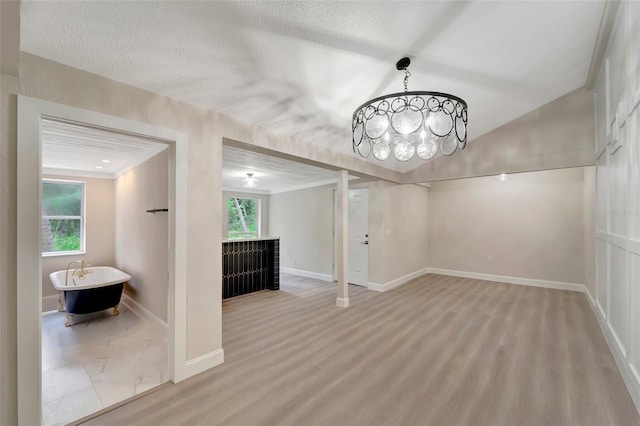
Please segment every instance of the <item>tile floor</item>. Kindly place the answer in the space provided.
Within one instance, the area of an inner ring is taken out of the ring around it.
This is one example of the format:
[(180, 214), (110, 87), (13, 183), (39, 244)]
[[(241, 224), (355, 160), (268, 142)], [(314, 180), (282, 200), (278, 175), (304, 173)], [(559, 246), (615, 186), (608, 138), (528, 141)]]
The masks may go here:
[(142, 320), (127, 307), (121, 304), (119, 316), (113, 316), (111, 310), (87, 315), (74, 316), (74, 327), (65, 327), (66, 316), (62, 313), (54, 312), (42, 314), (42, 379), (43, 421), (45, 426), (63, 424), (73, 421), (154, 387), (168, 380), (167, 367), (167, 339), (156, 329)]

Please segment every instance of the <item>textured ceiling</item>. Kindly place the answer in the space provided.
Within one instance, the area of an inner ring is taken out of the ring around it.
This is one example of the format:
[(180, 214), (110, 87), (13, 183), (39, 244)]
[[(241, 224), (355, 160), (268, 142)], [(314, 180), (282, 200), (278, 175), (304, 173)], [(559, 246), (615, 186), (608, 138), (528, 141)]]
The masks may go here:
[[(373, 97), (402, 90), (402, 77), (393, 65), (403, 55), (412, 56), (410, 90), (432, 90), (452, 93), (465, 99), (469, 106), (469, 136), (471, 140), (585, 84), (604, 1), (397, 2), (271, 1), (159, 2), (137, 1), (65, 1), (45, 2), (22, 0), (21, 50), (197, 105), (204, 106), (271, 129), (275, 131), (352, 155), (350, 139), (351, 114), (358, 105)], [(415, 167), (416, 163), (403, 164), (391, 160), (379, 164), (402, 172)]]
[(42, 165), (44, 174), (70, 175), (75, 176), (91, 176), (107, 178), (113, 178), (154, 156), (169, 146), (147, 138), (76, 124), (44, 119), (41, 126), (42, 138)]
[[(289, 191), (336, 182), (336, 171), (329, 170), (292, 161), (228, 146), (223, 146), (223, 168), (222, 172), (223, 184), (223, 189), (229, 191), (245, 191), (268, 194)], [(258, 181), (255, 187), (249, 189), (243, 186), (242, 180), (246, 177), (251, 172)]]
[[(42, 165), (44, 174), (108, 178), (114, 178), (166, 149), (168, 145), (147, 138), (122, 133), (111, 130), (89, 127), (76, 123), (71, 123), (43, 118), (41, 127), (42, 133)], [(223, 150), (223, 190), (249, 192), (269, 194), (294, 190), (336, 182), (336, 172), (334, 171), (224, 145)], [(242, 180), (248, 173), (253, 173), (258, 180), (257, 186), (249, 189), (243, 186)]]

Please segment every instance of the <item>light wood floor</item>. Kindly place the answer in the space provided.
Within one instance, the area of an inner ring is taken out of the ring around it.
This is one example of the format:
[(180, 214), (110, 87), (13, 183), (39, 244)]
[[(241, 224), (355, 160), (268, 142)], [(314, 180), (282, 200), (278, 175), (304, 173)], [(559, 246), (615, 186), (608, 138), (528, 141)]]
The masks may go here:
[(376, 293), (350, 285), (351, 308), (335, 308), (335, 285), (305, 278), (282, 276), (280, 292), (263, 291), (223, 302), (223, 341), (225, 364), (179, 384), (167, 387), (87, 422), (96, 425), (134, 424), (157, 425), (197, 424), (250, 425), (392, 425), (639, 425), (640, 420), (584, 294), (428, 274), (390, 292)]

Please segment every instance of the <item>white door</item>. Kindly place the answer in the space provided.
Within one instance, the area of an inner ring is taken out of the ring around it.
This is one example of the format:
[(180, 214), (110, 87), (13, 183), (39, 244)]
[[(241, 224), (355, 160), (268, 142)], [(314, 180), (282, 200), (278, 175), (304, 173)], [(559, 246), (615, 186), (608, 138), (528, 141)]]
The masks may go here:
[(368, 189), (349, 189), (349, 195), (348, 208), (349, 212), (348, 225), (349, 239), (348, 250), (348, 279), (349, 283), (368, 287)]

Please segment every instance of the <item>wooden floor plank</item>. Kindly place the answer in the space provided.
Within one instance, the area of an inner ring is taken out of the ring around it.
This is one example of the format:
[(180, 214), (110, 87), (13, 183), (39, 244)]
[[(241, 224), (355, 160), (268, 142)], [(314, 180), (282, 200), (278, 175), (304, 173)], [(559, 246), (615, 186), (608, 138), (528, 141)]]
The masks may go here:
[(263, 291), (223, 301), (223, 334), (225, 364), (176, 385), (169, 386), (86, 422), (91, 425), (411, 425), (640, 425), (640, 420), (584, 294), (426, 274), (390, 292), (378, 293), (350, 285), (350, 308), (335, 308), (335, 284), (282, 273), (279, 291)]

